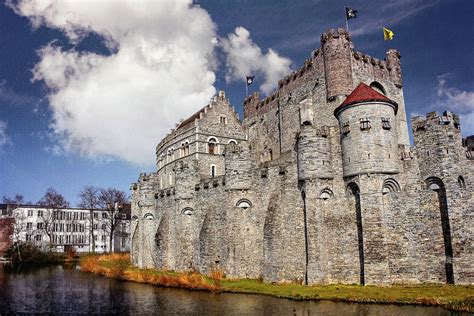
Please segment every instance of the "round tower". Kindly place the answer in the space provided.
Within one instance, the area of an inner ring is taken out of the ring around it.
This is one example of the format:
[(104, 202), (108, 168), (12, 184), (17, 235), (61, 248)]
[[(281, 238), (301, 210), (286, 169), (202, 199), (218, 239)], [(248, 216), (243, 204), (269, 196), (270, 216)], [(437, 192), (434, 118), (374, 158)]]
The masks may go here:
[(322, 34), (321, 39), (321, 45), (323, 50), (325, 74), (327, 91), (327, 99), (330, 100), (337, 98), (339, 96), (347, 96), (352, 90), (353, 86), (351, 64), (351, 47), (352, 43), (349, 33), (343, 29), (336, 30), (331, 30)]
[(399, 168), (397, 130), (397, 124), (395, 124), (395, 118), (398, 107), (397, 103), (382, 95), (363, 83), (360, 83), (341, 105), (335, 109), (334, 114), (339, 122), (341, 137), (341, 144), (343, 160), (343, 173), (344, 177), (370, 173), (394, 174), (399, 172)]
[(298, 168), (298, 180), (306, 180), (314, 178), (327, 179), (333, 179), (333, 174), (331, 164), (330, 148), (329, 143), (329, 127), (320, 127), (318, 128), (312, 125), (301, 125), (297, 146)]

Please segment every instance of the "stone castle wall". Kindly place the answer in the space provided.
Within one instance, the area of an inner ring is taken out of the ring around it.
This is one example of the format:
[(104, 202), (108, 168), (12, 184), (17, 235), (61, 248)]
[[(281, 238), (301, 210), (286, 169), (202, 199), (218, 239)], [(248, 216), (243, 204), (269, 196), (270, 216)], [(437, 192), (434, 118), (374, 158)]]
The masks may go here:
[[(257, 92), (244, 100), (244, 117), (241, 123), (222, 92), (207, 106), (180, 125), (157, 146), (158, 172), (141, 175), (132, 188), (132, 261), (136, 266), (182, 271), (196, 269), (206, 274), (217, 268), (232, 277), (262, 278), (268, 282), (343, 283), (381, 284), (430, 282), (470, 284), (474, 283), (473, 254), (473, 191), (474, 161), (467, 158), (471, 152), (466, 141), (462, 143), (457, 116), (429, 114), (427, 118), (415, 118), (412, 123), (416, 148), (410, 148), (404, 101), (399, 52), (389, 49), (384, 60), (379, 60), (355, 51), (349, 34), (342, 29), (323, 34), (320, 49), (315, 50), (302, 67), (280, 81), (278, 90), (261, 101)], [(397, 112), (389, 103), (377, 102), (360, 103), (343, 110), (336, 118), (334, 111), (361, 81), (398, 104)], [(186, 141), (191, 145), (188, 153), (163, 160), (163, 156)], [(370, 118), (370, 129), (361, 131), (360, 118)], [(218, 140), (214, 151), (210, 151), (212, 137)], [(389, 118), (389, 128), (382, 123), (382, 118)], [(350, 133), (346, 133), (345, 121), (349, 123)]]

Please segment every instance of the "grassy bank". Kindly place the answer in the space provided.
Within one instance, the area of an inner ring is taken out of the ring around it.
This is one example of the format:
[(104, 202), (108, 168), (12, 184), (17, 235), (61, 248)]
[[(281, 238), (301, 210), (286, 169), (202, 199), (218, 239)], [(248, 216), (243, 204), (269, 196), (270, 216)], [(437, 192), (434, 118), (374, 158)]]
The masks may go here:
[(349, 285), (328, 285), (306, 286), (298, 284), (268, 284), (259, 280), (247, 279), (225, 279), (220, 271), (216, 271), (207, 276), (194, 272), (181, 273), (170, 271), (160, 271), (149, 269), (138, 269), (130, 265), (128, 254), (111, 254), (109, 255), (93, 255), (82, 258), (80, 264), (82, 270), (91, 272), (114, 278), (163, 286), (183, 288), (193, 290), (206, 290), (218, 292), (249, 293), (270, 295), (278, 297), (302, 300), (326, 300), (350, 302), (371, 303), (411, 304), (431, 306), (440, 306), (457, 311), (474, 312), (474, 286), (428, 284), (424, 285), (394, 285), (389, 287)]

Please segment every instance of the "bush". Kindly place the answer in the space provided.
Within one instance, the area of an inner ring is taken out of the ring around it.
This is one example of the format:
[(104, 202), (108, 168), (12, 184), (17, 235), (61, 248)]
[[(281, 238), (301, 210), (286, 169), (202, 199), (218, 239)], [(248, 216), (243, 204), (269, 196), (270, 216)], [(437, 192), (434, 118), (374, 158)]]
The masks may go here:
[(41, 248), (30, 243), (21, 243), (16, 243), (12, 245), (6, 250), (5, 257), (9, 260), (14, 264), (25, 263), (35, 264), (54, 263), (64, 262), (64, 256), (60, 254), (49, 251), (42, 251)]

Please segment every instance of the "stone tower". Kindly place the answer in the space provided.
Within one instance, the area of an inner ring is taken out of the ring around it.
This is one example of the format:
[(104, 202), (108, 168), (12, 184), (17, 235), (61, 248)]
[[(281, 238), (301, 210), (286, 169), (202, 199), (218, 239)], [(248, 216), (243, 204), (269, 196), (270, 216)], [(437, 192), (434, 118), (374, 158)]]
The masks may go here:
[(363, 83), (361, 83), (334, 112), (340, 124), (344, 177), (353, 176), (363, 174), (378, 173), (391, 174), (399, 172), (398, 159), (397, 124), (394, 124), (397, 110), (397, 103), (382, 95)]
[(352, 44), (350, 34), (341, 28), (336, 30), (332, 30), (322, 34), (321, 39), (321, 43), (324, 59), (324, 66), (328, 100), (333, 100), (339, 97), (342, 101), (343, 97), (351, 93), (353, 86), (351, 66), (351, 60), (352, 56), (351, 49)]

